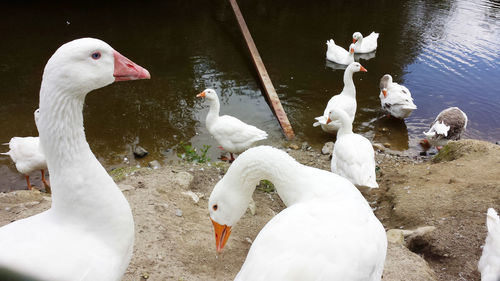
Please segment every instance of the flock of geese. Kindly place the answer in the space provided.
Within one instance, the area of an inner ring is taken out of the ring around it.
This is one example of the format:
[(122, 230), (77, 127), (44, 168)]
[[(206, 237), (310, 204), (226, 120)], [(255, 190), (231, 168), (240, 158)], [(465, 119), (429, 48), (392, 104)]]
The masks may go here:
[[(209, 215), (214, 227), (217, 252), (223, 251), (233, 227), (245, 212), (258, 182), (263, 179), (271, 180), (287, 208), (271, 219), (254, 240), (244, 263), (235, 280), (381, 280), (387, 249), (387, 241), (384, 228), (356, 186), (378, 187), (375, 175), (374, 151), (369, 140), (351, 131), (356, 109), (355, 88), (352, 79), (353, 73), (367, 70), (358, 63), (351, 60), (353, 52), (369, 52), (375, 50), (378, 34), (374, 33), (365, 38), (356, 31), (349, 53), (328, 40), (327, 59), (338, 58), (348, 66), (344, 73), (344, 90), (329, 101), (323, 116), (317, 117), (315, 125), (328, 132), (337, 132), (337, 139), (333, 152), (331, 172), (302, 165), (282, 150), (267, 146), (250, 147), (254, 142), (267, 138), (267, 133), (230, 116), (219, 116), (220, 105), (216, 92), (209, 88), (196, 96), (209, 101), (210, 109), (206, 119), (207, 129), (225, 150), (230, 153), (232, 163), (224, 177), (215, 185), (208, 202)], [(62, 45), (51, 57), (45, 67), (40, 92), (40, 102), (35, 118), (40, 138), (11, 138), (8, 152), (20, 172), (26, 175), (28, 187), (31, 188), (28, 175), (31, 171), (49, 169), (53, 203), (49, 210), (27, 218), (10, 223), (0, 228), (0, 268), (4, 268), (41, 280), (121, 280), (131, 259), (134, 243), (134, 220), (129, 204), (115, 183), (93, 154), (85, 137), (82, 111), (86, 95), (91, 91), (108, 85), (114, 82), (150, 78), (149, 72), (125, 57), (101, 40), (84, 37)], [(500, 219), (493, 209), (489, 209), (487, 216), (488, 234), (479, 265), (483, 280), (498, 280), (500, 276), (500, 251), (499, 247)], [(384, 75), (380, 84), (382, 108), (397, 119), (407, 117), (415, 107), (408, 89), (393, 82), (390, 75)], [(461, 118), (452, 108), (438, 115), (427, 134), (428, 139), (450, 139), (451, 134), (462, 133), (448, 122), (448, 118)], [(233, 153), (242, 153), (235, 160)]]

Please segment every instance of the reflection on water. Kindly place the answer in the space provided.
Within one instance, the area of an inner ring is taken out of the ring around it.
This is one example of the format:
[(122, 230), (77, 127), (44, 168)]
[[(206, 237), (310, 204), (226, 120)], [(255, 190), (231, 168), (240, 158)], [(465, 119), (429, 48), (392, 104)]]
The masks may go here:
[[(5, 2), (0, 10), (0, 31), (5, 42), (0, 45), (0, 142), (6, 142), (13, 136), (37, 135), (32, 113), (37, 107), (41, 75), (46, 61), (59, 45), (72, 39), (87, 36), (101, 38), (138, 64), (145, 66), (153, 76), (151, 80), (118, 83), (93, 92), (87, 98), (84, 114), (87, 139), (98, 158), (107, 167), (123, 164), (125, 156), (135, 165), (131, 152), (134, 145), (139, 144), (149, 150), (150, 154), (141, 164), (170, 155), (180, 141), (191, 141), (195, 146), (212, 145), (210, 158), (218, 157), (217, 145), (204, 128), (204, 120), (209, 107), (194, 96), (208, 86), (218, 91), (221, 101), (221, 113), (235, 116), (268, 132), (270, 144), (282, 141), (280, 129), (262, 95), (255, 72), (228, 4), (221, 0), (173, 0), (142, 3), (108, 1), (99, 4), (99, 11), (87, 3)], [(341, 1), (239, 0), (239, 4), (273, 82), (298, 138), (318, 148), (333, 137), (313, 127), (314, 117), (322, 113), (328, 100), (343, 89), (343, 70), (325, 63), (326, 40), (330, 38), (345, 48), (352, 42), (352, 34), (356, 31), (366, 34), (375, 31), (380, 33), (378, 49), (374, 58), (355, 56), (369, 72), (354, 75), (358, 105), (354, 130), (377, 142), (390, 143), (392, 149), (416, 153), (418, 140), (439, 111), (448, 106), (458, 106), (468, 114), (470, 121), (465, 136), (497, 141), (500, 137), (500, 120), (496, 116), (500, 109), (500, 82), (498, 78), (500, 51), (500, 6), (497, 2), (484, 0), (400, 1)], [(405, 122), (383, 117), (380, 108), (378, 81), (386, 73), (410, 89), (418, 108)], [(18, 174), (9, 159), (2, 157), (0, 161), (0, 190), (24, 187), (24, 178)]]

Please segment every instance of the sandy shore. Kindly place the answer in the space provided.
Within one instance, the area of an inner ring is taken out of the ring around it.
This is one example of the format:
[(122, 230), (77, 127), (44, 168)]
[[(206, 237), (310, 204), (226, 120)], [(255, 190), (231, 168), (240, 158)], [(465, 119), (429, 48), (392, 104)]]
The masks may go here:
[[(500, 146), (490, 143), (472, 140), (463, 140), (449, 144), (433, 159), (412, 158), (379, 151), (376, 157), (378, 165), (377, 178), (380, 186), (378, 190), (362, 191), (376, 214), (390, 234), (390, 240), (383, 280), (480, 280), (477, 265), (486, 234), (486, 211), (489, 206), (500, 210)], [(249, 210), (234, 228), (229, 241), (222, 255), (216, 256), (212, 225), (208, 217), (207, 200), (214, 185), (224, 174), (228, 167), (226, 163), (195, 164), (187, 162), (170, 166), (165, 166), (157, 170), (141, 169), (127, 176), (118, 175), (119, 183), (132, 208), (136, 225), (136, 239), (134, 256), (123, 280), (232, 280), (241, 266), (252, 241), (266, 222), (285, 207), (276, 193), (258, 190), (253, 194), (256, 205), (255, 216)], [(33, 215), (50, 207), (50, 196), (36, 191), (16, 191), (9, 193), (0, 193), (0, 225)], [(313, 150), (291, 149), (284, 148), (301, 163), (329, 171), (329, 156)]]

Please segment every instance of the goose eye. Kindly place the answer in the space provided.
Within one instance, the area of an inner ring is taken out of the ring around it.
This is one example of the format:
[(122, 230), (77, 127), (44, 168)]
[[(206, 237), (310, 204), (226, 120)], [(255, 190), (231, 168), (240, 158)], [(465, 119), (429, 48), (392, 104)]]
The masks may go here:
[(213, 210), (216, 211), (217, 211), (218, 207), (218, 205), (216, 204), (214, 205), (213, 206)]
[(96, 52), (92, 53), (91, 57), (95, 60), (99, 59), (101, 57), (101, 53), (99, 52)]

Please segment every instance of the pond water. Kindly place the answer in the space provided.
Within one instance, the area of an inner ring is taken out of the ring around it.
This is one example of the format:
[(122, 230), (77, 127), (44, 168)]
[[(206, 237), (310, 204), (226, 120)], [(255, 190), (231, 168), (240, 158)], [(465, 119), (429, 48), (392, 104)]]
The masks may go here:
[[(263, 144), (275, 144), (283, 142), (281, 130), (264, 98), (254, 69), (228, 2), (220, 0), (178, 0), (174, 1), (108, 1), (99, 3), (77, 2), (63, 4), (49, 1), (18, 1), (2, 2), (0, 10), (0, 86), (0, 143), (6, 143), (13, 136), (37, 136), (32, 112), (38, 107), (38, 94), (44, 65), (53, 52), (62, 44), (73, 39), (88, 36), (102, 39), (126, 56), (150, 71), (152, 80), (116, 83), (88, 94), (84, 111), (86, 134), (92, 150), (107, 169), (126, 164), (143, 165), (152, 160), (168, 161), (176, 158), (175, 152), (180, 142), (190, 142), (199, 149), (204, 144), (211, 145), (210, 156), (213, 160), (220, 154), (217, 145), (204, 128), (204, 121), (208, 108), (195, 95), (208, 87), (217, 89), (221, 100), (221, 113), (235, 116), (268, 132), (270, 137)], [(441, 110), (450, 106), (457, 106), (467, 113), (469, 120), (466, 137), (493, 141), (500, 140), (500, 19), (500, 2), (491, 0), (407, 1), (341, 1), (239, 0), (240, 7), (298, 139), (319, 148), (333, 137), (312, 126), (315, 117), (321, 115), (328, 100), (343, 89), (343, 70), (336, 69), (325, 60), (326, 40), (333, 38), (335, 42), (347, 48), (355, 30), (367, 35), (372, 31), (380, 32), (379, 47), (372, 59), (358, 59), (368, 72), (353, 75), (357, 91), (358, 108), (353, 129), (375, 142), (390, 143), (392, 149), (417, 154), (422, 132)], [(418, 108), (405, 122), (381, 117), (378, 84), (381, 77), (387, 73), (410, 89)], [(8, 157), (0, 157), (0, 191), (25, 188), (25, 182)], [(139, 144), (149, 150), (150, 155), (137, 164), (132, 156), (132, 146)], [(39, 173), (34, 173), (33, 182), (39, 184)]]

